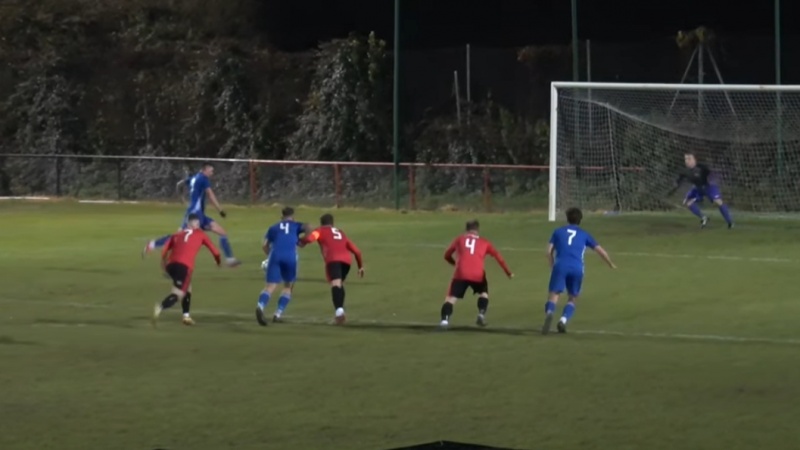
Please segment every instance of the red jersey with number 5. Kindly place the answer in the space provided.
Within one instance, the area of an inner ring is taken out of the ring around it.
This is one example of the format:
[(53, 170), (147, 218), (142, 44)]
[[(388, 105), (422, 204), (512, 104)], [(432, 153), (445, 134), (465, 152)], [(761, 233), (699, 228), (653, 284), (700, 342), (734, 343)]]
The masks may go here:
[(190, 229), (185, 229), (171, 236), (165, 245), (162, 252), (162, 260), (168, 264), (173, 263), (179, 263), (184, 265), (191, 269), (194, 269), (195, 259), (202, 246), (206, 246), (212, 254), (217, 264), (220, 264), (220, 253), (205, 233), (199, 229), (194, 230)]
[(303, 241), (305, 243), (319, 242), (320, 247), (325, 264), (337, 262), (348, 264), (352, 262), (351, 254), (355, 256), (359, 268), (363, 268), (362, 259), (362, 255), (360, 251), (347, 237), (340, 229), (332, 226), (322, 226), (307, 234)]
[[(466, 233), (456, 238), (448, 248), (444, 256), (445, 260), (456, 267), (453, 279), (468, 281), (479, 283), (483, 281), (485, 276), (485, 268), (484, 261), (486, 254), (495, 258), (506, 274), (510, 276), (511, 272), (503, 258), (490, 242), (476, 234), (472, 233)], [(455, 253), (456, 259), (452, 258)]]

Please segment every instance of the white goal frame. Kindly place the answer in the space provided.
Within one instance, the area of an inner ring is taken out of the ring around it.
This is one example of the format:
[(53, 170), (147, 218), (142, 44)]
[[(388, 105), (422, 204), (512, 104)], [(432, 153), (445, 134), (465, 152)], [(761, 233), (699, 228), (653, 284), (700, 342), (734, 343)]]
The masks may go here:
[(556, 81), (551, 83), (550, 128), (549, 176), (548, 219), (551, 223), (557, 220), (557, 209), (558, 143), (559, 107), (559, 89), (612, 90), (629, 90), (634, 91), (665, 90), (693, 92), (740, 92), (744, 91), (753, 92), (800, 92), (800, 85), (756, 85), (716, 84), (640, 83), (581, 82), (572, 82)]

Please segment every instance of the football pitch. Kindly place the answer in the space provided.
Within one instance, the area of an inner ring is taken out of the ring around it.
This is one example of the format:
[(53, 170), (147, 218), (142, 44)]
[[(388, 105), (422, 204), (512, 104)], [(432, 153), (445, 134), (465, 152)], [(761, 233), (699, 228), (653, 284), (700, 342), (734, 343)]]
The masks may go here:
[[(519, 449), (797, 449), (800, 411), (800, 306), (797, 284), (800, 261), (800, 228), (792, 220), (744, 219), (729, 231), (713, 209), (710, 229), (701, 230), (692, 215), (586, 217), (583, 224), (608, 251), (620, 268), (613, 272), (588, 251), (584, 293), (567, 335), (539, 335), (549, 273), (543, 250), (554, 226), (541, 214), (408, 213), (348, 210), (333, 211), (337, 224), (364, 251), (366, 278), (348, 280), (347, 292), (348, 325), (330, 326), (333, 311), (317, 245), (301, 250), (300, 277), (285, 323), (259, 327), (252, 314), (263, 283), (261, 241), (266, 228), (278, 219), (278, 208), (232, 208), (224, 224), (242, 267), (218, 270), (203, 249), (193, 283), (193, 328), (181, 326), (179, 307), (164, 313), (158, 330), (148, 323), (152, 308), (170, 289), (154, 254), (142, 260), (138, 253), (146, 240), (176, 229), (183, 211), (179, 205), (91, 205), (68, 202), (0, 202), (0, 449), (15, 449), (385, 449), (439, 440), (469, 442)], [(491, 294), (487, 329), (475, 328), (476, 304), (472, 296), (456, 305), (451, 331), (438, 331), (439, 311), (452, 271), (441, 255), (472, 217), (480, 219), (483, 233), (503, 254), (517, 277), (508, 281), (493, 260), (486, 260)], [(322, 210), (298, 208), (297, 219), (316, 225)]]

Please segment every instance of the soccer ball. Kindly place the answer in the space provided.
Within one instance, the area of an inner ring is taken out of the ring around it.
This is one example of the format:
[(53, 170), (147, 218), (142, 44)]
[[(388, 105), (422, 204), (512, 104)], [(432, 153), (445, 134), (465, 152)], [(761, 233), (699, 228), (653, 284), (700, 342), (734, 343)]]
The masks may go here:
[(268, 258), (263, 261), (262, 261), (261, 265), (261, 269), (266, 272), (269, 261), (269, 258)]

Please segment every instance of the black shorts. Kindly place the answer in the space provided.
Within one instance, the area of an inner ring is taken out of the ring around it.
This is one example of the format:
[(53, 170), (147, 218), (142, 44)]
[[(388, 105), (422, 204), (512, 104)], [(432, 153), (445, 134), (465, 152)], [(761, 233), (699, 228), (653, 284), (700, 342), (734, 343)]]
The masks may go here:
[(333, 280), (340, 279), (343, 281), (345, 281), (349, 273), (351, 266), (352, 265), (340, 262), (331, 262), (326, 265), (326, 275), (329, 282)]
[(192, 270), (184, 264), (178, 263), (170, 263), (165, 268), (167, 273), (173, 281), (173, 286), (185, 293), (189, 289), (191, 281)]
[(448, 295), (457, 299), (463, 299), (468, 288), (471, 288), (474, 294), (488, 293), (488, 282), (485, 276), (481, 282), (453, 279), (451, 282)]

